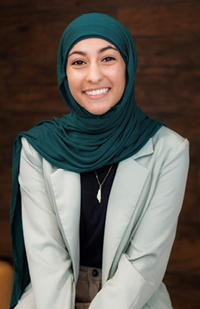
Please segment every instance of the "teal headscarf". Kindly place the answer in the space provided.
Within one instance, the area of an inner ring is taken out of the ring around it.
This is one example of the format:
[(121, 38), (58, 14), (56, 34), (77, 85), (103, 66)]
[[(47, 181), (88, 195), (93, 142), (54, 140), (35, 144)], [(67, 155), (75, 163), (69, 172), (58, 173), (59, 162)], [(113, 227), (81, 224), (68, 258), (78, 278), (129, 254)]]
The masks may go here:
[[(13, 181), (11, 215), (11, 229), (15, 269), (15, 277), (11, 305), (11, 309), (15, 306), (22, 294), (24, 289), (30, 280), (23, 238), (21, 216), (21, 199), (18, 182), (19, 163), (21, 148), (21, 137), (25, 137), (32, 146), (48, 161), (57, 167), (76, 172), (82, 172), (95, 170), (103, 166), (118, 162), (131, 156), (142, 148), (163, 124), (163, 123), (148, 118), (135, 103), (134, 81), (137, 67), (137, 59), (134, 42), (130, 33), (124, 26), (114, 19), (106, 15), (97, 13), (92, 13), (81, 16), (75, 20), (68, 26), (63, 35), (60, 44), (58, 54), (58, 65), (57, 69), (59, 90), (66, 104), (70, 107), (71, 111), (70, 115), (64, 115), (61, 119), (55, 118), (51, 121), (43, 121), (27, 132), (22, 132), (17, 138), (14, 145), (13, 166)], [(81, 40), (86, 39), (91, 37), (100, 38), (112, 43), (119, 51), (125, 62), (127, 70), (125, 91), (121, 99), (116, 106), (109, 110), (106, 114), (98, 116), (91, 114), (78, 104), (72, 96), (69, 89), (66, 74), (66, 67), (69, 52), (74, 45)]]

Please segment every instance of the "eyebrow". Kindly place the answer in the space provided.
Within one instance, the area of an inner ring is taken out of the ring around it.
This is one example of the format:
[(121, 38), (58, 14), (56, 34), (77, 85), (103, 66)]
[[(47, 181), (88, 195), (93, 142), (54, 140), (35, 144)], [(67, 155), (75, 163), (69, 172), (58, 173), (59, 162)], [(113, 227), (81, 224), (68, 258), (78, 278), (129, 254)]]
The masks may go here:
[[(110, 45), (107, 46), (102, 48), (98, 50), (98, 54), (99, 54), (109, 49), (112, 49), (118, 51), (116, 48)], [(71, 53), (68, 55), (68, 59), (71, 55), (75, 54), (78, 54), (84, 56), (86, 55), (86, 52), (80, 51), (75, 51)]]

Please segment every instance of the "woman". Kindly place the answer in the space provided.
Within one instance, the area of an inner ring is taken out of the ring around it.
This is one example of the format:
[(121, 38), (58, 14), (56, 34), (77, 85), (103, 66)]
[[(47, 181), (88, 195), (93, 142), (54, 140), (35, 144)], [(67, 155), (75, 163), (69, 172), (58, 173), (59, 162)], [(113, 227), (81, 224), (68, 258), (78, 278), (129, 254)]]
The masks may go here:
[[(136, 51), (131, 35), (120, 23), (106, 15), (94, 13), (80, 16), (68, 26), (61, 39), (58, 55), (58, 84), (62, 97), (71, 110), (70, 114), (60, 119), (55, 118), (51, 121), (44, 121), (26, 133), (21, 133), (15, 142), (13, 166), (13, 194), (11, 216), (13, 247), (15, 262), (15, 280), (11, 308), (64, 309), (78, 308), (107, 309), (172, 308), (168, 294), (162, 282), (175, 235), (177, 221), (184, 195), (188, 166), (188, 141), (164, 126), (162, 122), (149, 119), (136, 105), (134, 94), (134, 81), (137, 65)], [(19, 186), (17, 181), (19, 173)]]

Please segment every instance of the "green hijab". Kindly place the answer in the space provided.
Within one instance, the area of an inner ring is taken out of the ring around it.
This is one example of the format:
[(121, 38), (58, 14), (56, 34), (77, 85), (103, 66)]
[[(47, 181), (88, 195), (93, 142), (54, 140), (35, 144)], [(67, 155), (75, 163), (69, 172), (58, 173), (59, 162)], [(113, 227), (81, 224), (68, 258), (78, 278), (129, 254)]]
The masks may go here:
[[(135, 153), (139, 151), (164, 123), (162, 123), (148, 118), (136, 104), (135, 100), (134, 83), (137, 66), (137, 59), (134, 42), (130, 33), (124, 26), (114, 19), (106, 15), (97, 13), (93, 13), (83, 15), (73, 21), (66, 29), (61, 39), (58, 54), (58, 64), (57, 68), (58, 82), (59, 89), (63, 99), (72, 111), (69, 115), (64, 115), (61, 119), (55, 118), (51, 121), (43, 121), (27, 132), (20, 133), (14, 143), (13, 166), (13, 180), (11, 214), (11, 229), (13, 248), (15, 271), (15, 277), (11, 304), (10, 308), (14, 308), (30, 279), (29, 274), (24, 244), (21, 217), (21, 199), (18, 182), (19, 164), (21, 148), (21, 137), (25, 137), (32, 146), (49, 162), (56, 167), (76, 172), (92, 171), (106, 165), (119, 162), (131, 156)], [(78, 104), (72, 96), (69, 89), (66, 73), (66, 67), (69, 52), (74, 45), (81, 40), (92, 37), (104, 39), (112, 44), (118, 49), (126, 64), (127, 71), (125, 91), (120, 101), (111, 109), (105, 114), (99, 116), (91, 114)]]

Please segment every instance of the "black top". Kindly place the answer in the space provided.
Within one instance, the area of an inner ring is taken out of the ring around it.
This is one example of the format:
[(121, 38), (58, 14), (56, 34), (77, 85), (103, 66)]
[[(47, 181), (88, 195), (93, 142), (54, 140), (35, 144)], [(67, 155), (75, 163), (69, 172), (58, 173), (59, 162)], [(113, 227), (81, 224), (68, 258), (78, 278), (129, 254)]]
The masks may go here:
[[(97, 194), (99, 187), (96, 176), (94, 171), (81, 174), (81, 206), (80, 229), (80, 265), (85, 266), (93, 267), (102, 268), (102, 260), (103, 244), (105, 221), (107, 209), (108, 200), (118, 164), (114, 164), (111, 170), (102, 187), (102, 199), (100, 204), (97, 198)], [(105, 166), (97, 170), (96, 171), (101, 184), (109, 170), (110, 166)]]

